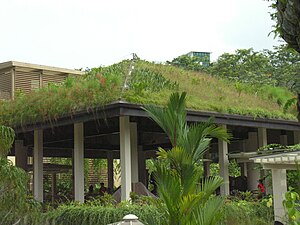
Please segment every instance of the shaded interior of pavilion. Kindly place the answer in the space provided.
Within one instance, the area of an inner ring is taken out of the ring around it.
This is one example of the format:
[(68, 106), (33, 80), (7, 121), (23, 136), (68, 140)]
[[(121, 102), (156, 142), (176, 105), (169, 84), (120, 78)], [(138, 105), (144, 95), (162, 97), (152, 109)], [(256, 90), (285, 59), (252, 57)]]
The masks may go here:
[[(43, 177), (49, 170), (43, 163), (43, 157), (60, 157), (72, 159), (73, 194), (74, 200), (83, 202), (85, 194), (83, 166), (84, 158), (94, 159), (99, 158), (107, 160), (107, 167), (108, 187), (113, 191), (114, 183), (113, 163), (114, 159), (120, 159), (121, 167), (121, 200), (128, 200), (134, 183), (140, 182), (147, 186), (146, 159), (155, 158), (158, 147), (171, 148), (168, 138), (164, 132), (144, 113), (140, 115), (131, 112), (127, 113), (109, 114), (98, 116), (87, 114), (91, 115), (87, 118), (81, 119), (74, 117), (52, 123), (25, 126), (18, 129), (15, 143), (10, 155), (16, 157), (16, 165), (28, 171), (32, 168), (33, 174), (33, 183), (32, 187), (34, 198), (40, 201), (44, 201)], [(300, 142), (299, 126), (295, 123), (283, 123), (276, 124), (276, 120), (251, 119), (246, 123), (228, 119), (216, 118), (216, 122), (228, 130), (232, 135), (231, 143), (227, 143), (221, 140), (213, 139), (203, 161), (204, 172), (205, 176), (209, 176), (209, 164), (214, 161), (220, 164), (220, 175), (225, 180), (220, 189), (220, 195), (230, 195), (229, 173), (228, 169), (229, 161), (228, 155), (239, 153), (246, 154), (256, 152), (259, 147), (272, 143), (278, 143), (284, 145), (292, 145)], [(257, 189), (257, 182), (261, 176), (261, 171), (255, 169), (257, 164), (250, 160), (250, 156), (244, 157), (235, 157), (241, 168), (242, 174), (247, 177), (247, 189), (251, 191)], [(192, 115), (187, 117), (190, 123), (207, 120), (200, 116)], [(57, 173), (63, 172), (58, 169)], [(61, 168), (62, 170), (71, 168)]]

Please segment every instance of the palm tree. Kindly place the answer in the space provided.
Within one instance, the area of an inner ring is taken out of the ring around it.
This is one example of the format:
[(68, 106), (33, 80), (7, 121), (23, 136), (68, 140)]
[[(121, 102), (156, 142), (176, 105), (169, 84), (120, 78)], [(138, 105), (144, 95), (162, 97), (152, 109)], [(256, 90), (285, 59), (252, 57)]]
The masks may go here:
[(220, 197), (213, 197), (212, 195), (217, 188), (222, 184), (222, 179), (217, 177), (202, 179), (202, 173), (199, 169), (199, 164), (213, 137), (219, 138), (228, 142), (230, 137), (224, 129), (213, 124), (212, 118), (205, 123), (201, 123), (190, 125), (187, 124), (186, 115), (186, 92), (181, 94), (177, 93), (172, 94), (166, 108), (154, 106), (145, 106), (144, 109), (148, 112), (150, 116), (164, 131), (168, 136), (172, 145), (172, 149), (167, 151), (159, 147), (158, 158), (155, 164), (156, 170), (155, 177), (158, 188), (158, 193), (164, 204), (159, 206), (165, 211), (167, 218), (166, 224), (174, 225), (179, 224), (200, 224), (211, 225), (217, 223), (221, 215), (220, 209), (224, 200)]

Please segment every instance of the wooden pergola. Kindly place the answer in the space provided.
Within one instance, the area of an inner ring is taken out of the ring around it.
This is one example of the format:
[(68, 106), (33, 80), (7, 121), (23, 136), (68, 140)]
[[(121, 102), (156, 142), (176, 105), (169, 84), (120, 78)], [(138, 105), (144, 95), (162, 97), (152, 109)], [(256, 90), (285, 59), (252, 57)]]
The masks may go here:
[(286, 170), (295, 170), (299, 169), (300, 155), (300, 150), (295, 151), (289, 151), (267, 155), (256, 156), (250, 159), (257, 163), (262, 164), (263, 169), (270, 169), (272, 172), (272, 185), (273, 189), (274, 207), (274, 215), (275, 219), (283, 223), (285, 222), (285, 218), (286, 216), (285, 211), (283, 205), (283, 201), (285, 198), (285, 194), (287, 190)]

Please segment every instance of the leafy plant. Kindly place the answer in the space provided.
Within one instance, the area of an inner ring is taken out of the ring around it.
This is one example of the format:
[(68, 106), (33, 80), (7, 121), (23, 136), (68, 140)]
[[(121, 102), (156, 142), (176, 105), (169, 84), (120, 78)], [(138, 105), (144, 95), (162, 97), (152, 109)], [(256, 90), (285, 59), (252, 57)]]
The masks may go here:
[(0, 125), (0, 158), (2, 157), (6, 157), (14, 141), (15, 135), (15, 133), (13, 129), (9, 127), (3, 126)]
[(289, 224), (294, 225), (298, 225), (300, 221), (300, 198), (299, 193), (296, 192), (292, 189), (289, 190), (289, 191), (285, 193), (285, 199), (283, 202), (283, 204), (287, 212), (288, 217), (289, 221)]
[(201, 180), (202, 173), (197, 164), (199, 163), (208, 147), (212, 137), (220, 138), (227, 141), (230, 137), (225, 130), (214, 125), (211, 120), (205, 123), (187, 125), (185, 104), (186, 100), (186, 93), (175, 93), (171, 95), (166, 108), (162, 108), (155, 106), (145, 106), (145, 109), (151, 117), (164, 131), (168, 136), (173, 147), (170, 151), (159, 148), (158, 155), (158, 159), (155, 163), (155, 178), (158, 188), (158, 193), (164, 204), (159, 204), (159, 207), (164, 210), (167, 217), (166, 224), (216, 224), (221, 213), (219, 209), (223, 201), (220, 197), (213, 197), (212, 195), (217, 188), (223, 183), (221, 177), (214, 177)]

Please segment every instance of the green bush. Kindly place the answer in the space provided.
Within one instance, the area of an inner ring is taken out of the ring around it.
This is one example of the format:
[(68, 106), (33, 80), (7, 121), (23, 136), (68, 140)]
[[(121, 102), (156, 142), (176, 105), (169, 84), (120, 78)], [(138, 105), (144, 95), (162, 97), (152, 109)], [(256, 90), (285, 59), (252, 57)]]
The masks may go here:
[(255, 224), (264, 225), (269, 225), (273, 224), (274, 220), (273, 219), (273, 210), (272, 212), (273, 207), (269, 207), (265, 204), (261, 202), (250, 202), (242, 200), (238, 201), (230, 201), (225, 204), (224, 211), (225, 216), (224, 221), (225, 224), (230, 225), (251, 225)]
[(121, 221), (124, 216), (128, 214), (134, 214), (138, 216), (140, 221), (146, 225), (160, 225), (162, 220), (163, 216), (154, 205), (143, 205), (143, 206), (132, 204), (123, 203), (116, 207), (112, 206), (103, 206), (79, 205), (74, 203), (69, 205), (63, 205), (55, 209), (40, 215), (36, 214), (20, 222), (20, 224), (27, 225), (31, 224), (72, 225), (105, 225), (116, 222)]

